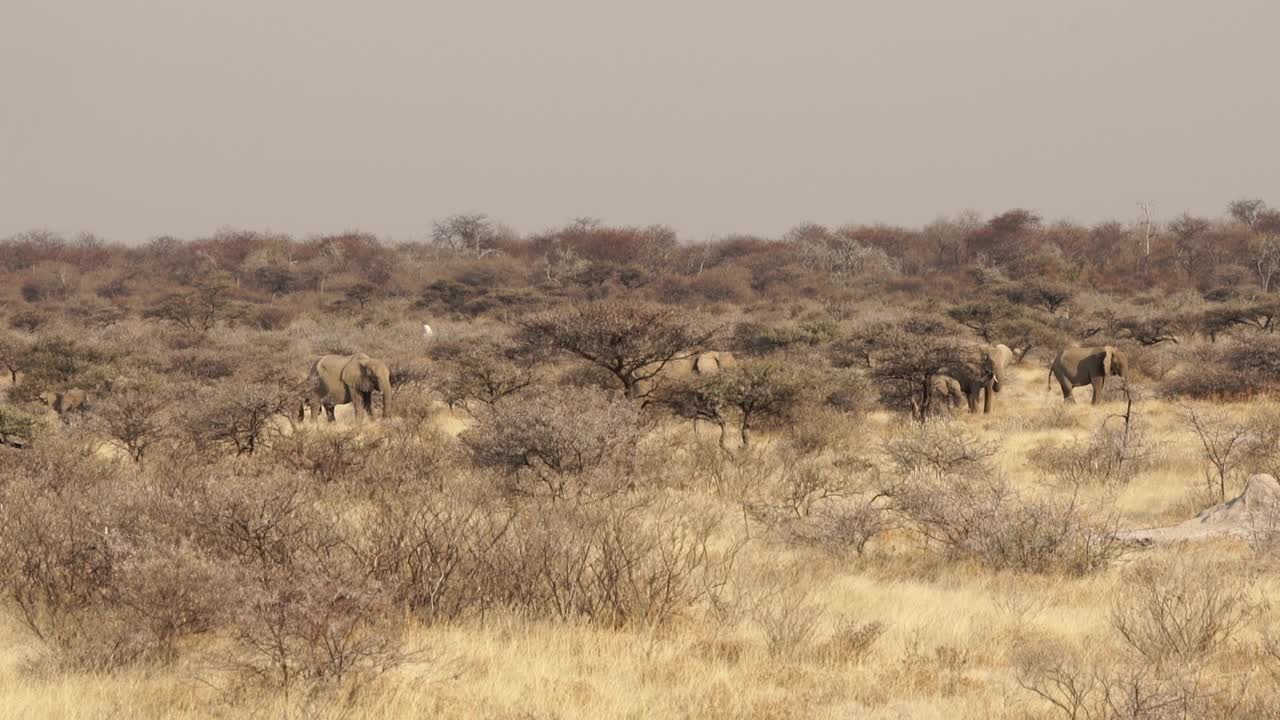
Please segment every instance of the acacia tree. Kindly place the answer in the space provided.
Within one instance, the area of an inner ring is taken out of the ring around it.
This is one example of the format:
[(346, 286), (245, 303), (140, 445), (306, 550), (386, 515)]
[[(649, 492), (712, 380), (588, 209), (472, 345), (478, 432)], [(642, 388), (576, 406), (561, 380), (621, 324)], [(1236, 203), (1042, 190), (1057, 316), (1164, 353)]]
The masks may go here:
[(24, 339), (13, 333), (0, 331), (0, 364), (10, 375), (12, 384), (16, 385), (18, 380), (18, 374), (23, 368), (23, 364), (28, 348), (28, 344)]
[(544, 347), (574, 355), (607, 371), (620, 382), (628, 398), (638, 397), (638, 386), (644, 381), (654, 378), (668, 363), (703, 349), (718, 335), (718, 329), (676, 307), (615, 299), (605, 299), (540, 313), (521, 322), (522, 340), (532, 347)]
[(884, 399), (889, 403), (909, 408), (914, 418), (922, 422), (927, 418), (932, 401), (931, 392), (931, 380), (934, 375), (964, 362), (965, 356), (958, 343), (951, 338), (911, 332), (905, 329), (885, 336), (876, 355), (876, 362), (870, 371), (870, 377), (882, 386)]
[(1018, 314), (1018, 308), (1004, 301), (981, 300), (957, 306), (948, 310), (948, 316), (962, 325), (969, 328), (986, 342), (993, 342), (997, 325), (1002, 322), (1015, 318)]
[(1068, 286), (1061, 283), (1037, 280), (1025, 282), (1013, 285), (1003, 292), (1006, 298), (1013, 302), (1040, 309), (1054, 315), (1073, 298), (1075, 292)]
[(199, 282), (191, 291), (166, 295), (144, 313), (144, 317), (150, 317), (168, 321), (196, 335), (204, 336), (221, 320), (234, 320), (244, 314), (244, 308), (234, 302), (232, 285), (225, 276), (216, 276)]
[(678, 415), (694, 420), (706, 420), (714, 423), (720, 428), (720, 446), (725, 447), (726, 426), (731, 421), (737, 421), (742, 447), (749, 447), (752, 431), (762, 427), (784, 423), (794, 418), (798, 410), (813, 394), (807, 391), (817, 386), (813, 378), (796, 369), (792, 364), (776, 361), (756, 361), (702, 379), (692, 378), (686, 382), (676, 384), (662, 391), (661, 402)]
[(524, 390), (538, 380), (531, 357), (520, 352), (521, 348), (506, 341), (489, 340), (477, 342), (469, 341), (457, 348), (447, 348), (437, 352), (445, 356), (446, 371), (441, 384), (441, 390), (450, 406), (457, 405), (470, 410), (469, 402), (475, 401), (489, 406), (504, 398)]
[(1048, 325), (1033, 317), (1027, 316), (1020, 316), (1001, 321), (993, 327), (993, 336), (1013, 350), (1015, 363), (1022, 363), (1028, 354), (1037, 347), (1051, 347), (1064, 341), (1061, 333)]

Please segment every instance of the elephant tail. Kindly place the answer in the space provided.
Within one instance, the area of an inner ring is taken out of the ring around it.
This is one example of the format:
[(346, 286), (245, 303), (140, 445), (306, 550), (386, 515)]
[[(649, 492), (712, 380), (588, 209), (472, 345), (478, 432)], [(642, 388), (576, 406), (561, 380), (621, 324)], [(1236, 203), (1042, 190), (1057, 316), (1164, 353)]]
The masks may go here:
[(1046, 392), (1052, 392), (1053, 367), (1052, 364), (1048, 370), (1046, 389)]

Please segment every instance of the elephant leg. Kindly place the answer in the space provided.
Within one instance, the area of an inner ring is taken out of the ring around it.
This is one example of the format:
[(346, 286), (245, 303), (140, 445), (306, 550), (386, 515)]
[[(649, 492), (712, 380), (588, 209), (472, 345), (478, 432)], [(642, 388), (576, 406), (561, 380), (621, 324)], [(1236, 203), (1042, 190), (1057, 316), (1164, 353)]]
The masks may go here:
[(1063, 395), (1064, 402), (1074, 404), (1074, 399), (1072, 395), (1072, 387), (1070, 383), (1059, 376), (1060, 387)]
[(329, 403), (325, 403), (322, 405), (324, 414), (327, 416), (328, 423), (332, 423), (336, 422), (336, 405)]
[(969, 411), (972, 415), (977, 413), (977, 392), (974, 392), (967, 394), (966, 398)]
[(363, 422), (364, 416), (364, 408), (360, 392), (352, 387), (347, 387), (347, 396), (352, 406), (354, 418), (357, 423)]
[(360, 400), (362, 401), (365, 413), (370, 419), (374, 419), (373, 406), (372, 391), (362, 391), (360, 394)]
[(1099, 376), (1092, 379), (1093, 393), (1092, 405), (1095, 405), (1099, 403), (1101, 399), (1105, 383), (1105, 376)]
[(988, 414), (992, 412), (993, 390), (994, 385), (992, 381), (988, 381), (983, 388), (983, 413)]

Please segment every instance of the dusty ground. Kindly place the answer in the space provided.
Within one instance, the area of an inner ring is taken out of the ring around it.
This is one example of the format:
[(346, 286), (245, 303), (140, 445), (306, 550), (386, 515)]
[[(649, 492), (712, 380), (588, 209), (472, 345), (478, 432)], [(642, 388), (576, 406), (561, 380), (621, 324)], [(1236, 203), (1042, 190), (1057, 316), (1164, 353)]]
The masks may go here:
[[(190, 659), (175, 667), (109, 676), (31, 676), (22, 664), (38, 647), (11, 622), (0, 625), (0, 706), (10, 718), (200, 717), (487, 718), (851, 718), (1054, 717), (1045, 703), (1019, 686), (1012, 657), (1023, 647), (1046, 639), (1087, 645), (1108, 636), (1113, 602), (1123, 591), (1124, 569), (1149, 559), (1194, 556), (1220, 563), (1224, 576), (1247, 582), (1257, 598), (1280, 591), (1279, 577), (1238, 538), (1220, 538), (1187, 545), (1161, 545), (1132, 554), (1102, 574), (1079, 578), (1002, 573), (941, 561), (899, 540), (880, 543), (863, 556), (840, 559), (763, 540), (748, 545), (743, 563), (773, 571), (820, 619), (809, 649), (820, 647), (840, 619), (883, 622), (887, 629), (864, 657), (834, 661), (807, 649), (784, 657), (770, 656), (760, 627), (747, 616), (726, 625), (696, 614), (660, 631), (618, 631), (505, 617), (414, 631), (411, 644), (422, 652), (415, 661), (362, 688), (350, 702), (292, 697), (237, 698), (222, 692), (218, 667)], [(1058, 390), (1047, 391), (1042, 367), (1017, 368), (991, 416), (965, 416), (962, 421), (999, 444), (998, 466), (1023, 490), (1048, 493), (1026, 455), (1041, 443), (1083, 437), (1107, 417), (1124, 409), (1118, 401), (1091, 408), (1088, 388), (1077, 389), (1078, 405), (1068, 407), (1066, 422), (1046, 423), (1063, 405)], [(1184, 425), (1178, 406), (1146, 399), (1138, 407), (1158, 462), (1116, 493), (1097, 492), (1098, 511), (1117, 511), (1125, 528), (1171, 525), (1193, 516), (1202, 482), (1197, 446)], [(1256, 639), (1278, 616), (1269, 608), (1239, 636)], [(441, 425), (456, 434), (466, 421), (459, 413), (441, 413)], [(897, 427), (881, 414), (870, 425), (881, 436)]]

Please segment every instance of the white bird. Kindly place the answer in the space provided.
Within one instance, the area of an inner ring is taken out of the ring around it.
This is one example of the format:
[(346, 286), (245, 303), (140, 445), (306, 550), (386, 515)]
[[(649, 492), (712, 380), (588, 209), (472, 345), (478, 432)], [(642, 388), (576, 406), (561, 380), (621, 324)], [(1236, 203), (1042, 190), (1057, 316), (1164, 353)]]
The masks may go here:
[(423, 335), (427, 338), (431, 338), (434, 334), (434, 333), (430, 325), (423, 323)]

